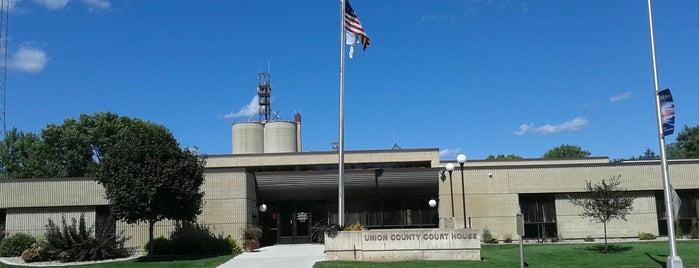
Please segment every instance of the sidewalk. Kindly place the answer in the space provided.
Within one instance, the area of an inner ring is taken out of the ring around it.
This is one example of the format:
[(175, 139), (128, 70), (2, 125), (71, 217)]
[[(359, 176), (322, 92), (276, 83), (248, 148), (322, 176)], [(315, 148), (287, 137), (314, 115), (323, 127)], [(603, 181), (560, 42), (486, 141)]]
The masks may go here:
[(265, 247), (261, 248), (254, 252), (245, 252), (239, 255), (218, 267), (222, 268), (234, 268), (243, 267), (247, 268), (270, 267), (299, 268), (311, 268), (316, 262), (325, 260), (324, 245), (320, 244), (298, 244), (294, 245), (278, 245)]

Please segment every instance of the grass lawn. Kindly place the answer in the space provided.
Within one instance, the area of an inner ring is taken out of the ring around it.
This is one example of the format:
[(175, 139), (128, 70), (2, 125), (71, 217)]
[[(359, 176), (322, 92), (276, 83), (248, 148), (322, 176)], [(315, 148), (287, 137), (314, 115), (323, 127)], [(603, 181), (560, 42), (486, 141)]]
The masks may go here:
[[(106, 263), (87, 265), (63, 266), (50, 266), (59, 268), (68, 267), (93, 268), (93, 267), (108, 268), (144, 267), (156, 267), (160, 268), (171, 267), (196, 267), (209, 268), (216, 267), (221, 264), (222, 264), (236, 256), (237, 255), (223, 255), (225, 256), (211, 257), (196, 257), (198, 256), (182, 257), (178, 256), (174, 257), (158, 257), (152, 261), (145, 261), (144, 257), (137, 259), (127, 261)], [(4, 268), (23, 267), (29, 267), (27, 266), (11, 266), (0, 263), (0, 267)]]
[[(603, 244), (597, 243), (575, 244), (524, 244), (525, 262), (531, 267), (663, 267), (666, 262), (669, 249), (667, 241), (655, 241), (651, 242), (610, 243), (610, 253), (602, 253)], [(315, 268), (333, 268), (340, 267), (344, 268), (355, 267), (362, 268), (379, 267), (384, 268), (397, 267), (406, 268), (413, 267), (417, 268), (426, 267), (519, 267), (519, 247), (517, 243), (510, 245), (483, 245), (481, 255), (482, 261), (415, 261), (386, 263), (364, 262), (329, 261), (316, 263)], [(682, 259), (684, 267), (699, 267), (699, 241), (677, 241), (678, 254)]]

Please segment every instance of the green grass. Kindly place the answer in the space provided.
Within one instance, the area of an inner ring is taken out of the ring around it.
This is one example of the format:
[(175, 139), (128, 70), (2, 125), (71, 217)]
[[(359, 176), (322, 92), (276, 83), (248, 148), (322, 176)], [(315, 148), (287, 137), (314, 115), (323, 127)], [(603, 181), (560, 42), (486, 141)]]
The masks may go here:
[[(655, 241), (651, 242), (616, 243), (610, 244), (609, 253), (602, 253), (603, 244), (596, 243), (576, 244), (524, 244), (524, 250), (525, 260), (529, 267), (663, 267), (667, 260), (668, 248), (668, 241)], [(519, 267), (519, 247), (517, 243), (510, 245), (483, 245), (481, 255), (482, 261), (415, 261), (384, 263), (368, 262), (329, 261), (316, 263), (315, 268), (366, 268), (379, 267), (384, 268), (399, 267), (404, 268), (417, 267)], [(684, 267), (699, 267), (699, 241), (677, 241), (678, 254), (682, 259)]]
[[(235, 255), (223, 255), (225, 256), (210, 257), (188, 256), (183, 257), (177, 256), (158, 257), (151, 261), (146, 261), (145, 257), (127, 261), (106, 263), (87, 265), (65, 266), (59, 266), (59, 268), (68, 267), (91, 268), (95, 267), (106, 268), (116, 268), (139, 267), (159, 267), (157, 268), (176, 267), (205, 267), (207, 268), (216, 267), (235, 257)], [(0, 263), (0, 267), (4, 268), (25, 267), (29, 266), (11, 266)]]

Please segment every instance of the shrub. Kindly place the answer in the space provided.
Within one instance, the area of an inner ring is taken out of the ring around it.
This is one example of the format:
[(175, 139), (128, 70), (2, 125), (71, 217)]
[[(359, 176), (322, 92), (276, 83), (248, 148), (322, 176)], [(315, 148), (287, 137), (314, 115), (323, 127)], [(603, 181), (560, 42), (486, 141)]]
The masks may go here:
[(232, 251), (231, 253), (236, 254), (236, 255), (242, 253), (242, 248), (240, 244), (229, 236), (227, 236), (226, 239), (230, 244), (231, 245)]
[(126, 257), (130, 255), (130, 251), (123, 246), (126, 240), (121, 234), (110, 234), (106, 232), (93, 236), (93, 228), (87, 228), (83, 214), (78, 221), (73, 217), (70, 226), (66, 222), (65, 216), (62, 216), (61, 227), (58, 227), (50, 218), (46, 227), (47, 229), (46, 238), (48, 245), (47, 247), (50, 259), (56, 259), (65, 262), (102, 260)]
[(484, 243), (493, 244), (499, 242), (498, 239), (493, 236), (489, 229), (485, 228), (484, 227), (482, 236), (483, 242)]
[(35, 238), (23, 233), (17, 233), (13, 235), (4, 239), (0, 243), (0, 257), (13, 257), (20, 256), (24, 250), (29, 248), (36, 242)]
[(584, 240), (584, 242), (594, 242), (595, 240), (593, 237), (589, 236), (588, 236), (582, 240)]
[[(221, 235), (216, 235), (210, 230), (208, 226), (203, 225), (193, 222), (184, 222), (175, 224), (175, 228), (171, 234), (169, 239), (161, 237), (154, 240), (154, 250), (148, 254), (157, 255), (224, 255), (231, 254), (234, 249), (234, 245), (229, 237), (225, 238)], [(145, 246), (146, 249), (150, 248), (148, 243)]]
[(641, 232), (640, 234), (639, 232), (638, 239), (641, 240), (655, 240), (656, 238), (656, 236), (650, 233)]
[(512, 240), (512, 235), (508, 233), (508, 234), (503, 235), (503, 242), (506, 243), (512, 243), (513, 239)]
[(329, 224), (324, 220), (318, 220), (312, 227), (312, 232), (313, 240), (317, 242), (324, 243), (324, 238), (326, 233), (330, 238), (336, 237), (340, 230), (344, 230), (344, 226), (337, 224)]
[(697, 219), (692, 219), (691, 221), (692, 225), (689, 232), (690, 238), (695, 239), (699, 238), (699, 223)]
[(250, 239), (253, 240), (259, 240), (262, 236), (262, 231), (259, 227), (255, 226), (249, 226), (243, 230), (243, 239), (246, 240)]

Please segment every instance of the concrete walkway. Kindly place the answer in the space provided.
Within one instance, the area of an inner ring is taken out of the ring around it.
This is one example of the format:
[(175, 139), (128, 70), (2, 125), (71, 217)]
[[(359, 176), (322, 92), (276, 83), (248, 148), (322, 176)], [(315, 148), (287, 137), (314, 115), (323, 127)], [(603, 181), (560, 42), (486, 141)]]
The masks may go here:
[(311, 268), (316, 262), (325, 260), (324, 245), (320, 244), (298, 244), (294, 245), (278, 245), (265, 247), (261, 248), (254, 252), (244, 252), (218, 267), (223, 268), (241, 268), (239, 267), (252, 268), (264, 267), (266, 268), (273, 267), (296, 268)]

